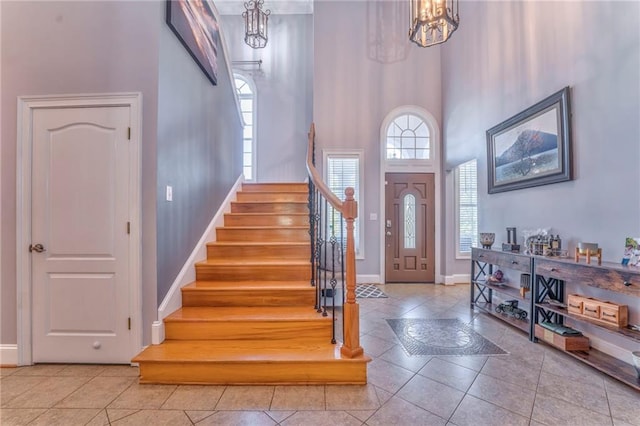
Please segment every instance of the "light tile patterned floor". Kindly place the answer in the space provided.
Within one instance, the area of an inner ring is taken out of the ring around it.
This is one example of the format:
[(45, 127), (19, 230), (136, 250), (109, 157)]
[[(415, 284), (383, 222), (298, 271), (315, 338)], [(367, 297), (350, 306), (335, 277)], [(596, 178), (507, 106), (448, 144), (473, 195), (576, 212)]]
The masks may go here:
[[(394, 285), (382, 286), (388, 298), (360, 299), (362, 344), (373, 360), (369, 366), (369, 384), (365, 386), (188, 386), (138, 385), (136, 368), (123, 366), (48, 365), (0, 370), (0, 422), (3, 426), (28, 424), (39, 425), (263, 425), (361, 425), (378, 426), (403, 425), (583, 425), (640, 426), (640, 393), (635, 391), (544, 345), (529, 343), (524, 334), (490, 317), (469, 312), (468, 286)], [(386, 318), (459, 319), (507, 351), (509, 355), (452, 357), (408, 356), (387, 323)]]

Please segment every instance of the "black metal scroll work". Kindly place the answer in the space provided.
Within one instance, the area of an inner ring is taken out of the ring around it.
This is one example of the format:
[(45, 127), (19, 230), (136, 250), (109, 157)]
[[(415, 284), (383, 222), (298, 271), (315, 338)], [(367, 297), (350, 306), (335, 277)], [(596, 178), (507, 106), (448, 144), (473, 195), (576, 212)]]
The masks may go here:
[[(315, 304), (314, 308), (325, 317), (331, 313), (332, 321), (332, 343), (336, 344), (336, 296), (342, 296), (339, 302), (343, 301), (345, 292), (344, 285), (345, 280), (344, 259), (344, 219), (342, 214), (330, 206), (328, 202), (310, 180), (308, 201), (309, 211), (311, 251), (310, 255), (311, 265), (311, 278), (310, 283), (316, 290)], [(343, 289), (338, 289), (339, 277)], [(340, 226), (339, 237), (336, 228)]]
[[(489, 263), (484, 263), (473, 259), (472, 264), (472, 273), (471, 296), (472, 301), (471, 306), (473, 309), (473, 305), (479, 301), (480, 297), (484, 298), (484, 303), (491, 303), (492, 299), (492, 289), (488, 287), (478, 284), (479, 279), (486, 280), (493, 272), (493, 265)], [(477, 289), (477, 295), (474, 294)], [(484, 292), (487, 291), (488, 295)]]
[(534, 289), (535, 305), (534, 317), (532, 323), (537, 324), (540, 322), (551, 322), (559, 324), (564, 324), (564, 317), (557, 313), (546, 310), (538, 304), (549, 303), (549, 300), (554, 300), (560, 302), (564, 302), (564, 281), (554, 278), (547, 279), (543, 276), (537, 274), (535, 280), (536, 284)]

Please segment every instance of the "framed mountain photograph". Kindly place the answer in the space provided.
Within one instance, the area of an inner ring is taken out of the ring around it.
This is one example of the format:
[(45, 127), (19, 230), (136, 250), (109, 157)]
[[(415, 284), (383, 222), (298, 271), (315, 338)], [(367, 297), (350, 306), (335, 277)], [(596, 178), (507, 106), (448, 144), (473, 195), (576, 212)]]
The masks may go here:
[(539, 102), (522, 112), (495, 126), (487, 131), (488, 175), (488, 193), (495, 193), (572, 180), (569, 86), (558, 92)]

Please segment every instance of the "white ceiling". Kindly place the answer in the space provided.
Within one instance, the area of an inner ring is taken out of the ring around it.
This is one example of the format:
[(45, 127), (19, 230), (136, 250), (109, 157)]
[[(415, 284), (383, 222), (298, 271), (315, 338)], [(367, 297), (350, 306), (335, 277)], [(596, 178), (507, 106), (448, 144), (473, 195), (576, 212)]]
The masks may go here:
[[(263, 10), (271, 10), (272, 14), (313, 14), (313, 0), (264, 0)], [(212, 0), (221, 15), (241, 15), (245, 9), (244, 6), (245, 0)]]

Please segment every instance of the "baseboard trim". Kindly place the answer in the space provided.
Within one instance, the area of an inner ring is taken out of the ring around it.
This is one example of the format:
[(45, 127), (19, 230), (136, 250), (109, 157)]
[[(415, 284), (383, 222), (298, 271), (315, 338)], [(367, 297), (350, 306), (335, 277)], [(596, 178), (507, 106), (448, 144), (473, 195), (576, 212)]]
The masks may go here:
[(381, 283), (380, 279), (380, 275), (370, 274), (372, 275), (367, 275), (361, 274), (363, 275), (356, 275), (356, 283)]
[(470, 274), (452, 274), (454, 275), (450, 275), (444, 276), (444, 285), (466, 284), (469, 284), (470, 280)]
[(157, 321), (152, 322), (152, 344), (160, 344), (164, 339), (164, 326), (163, 319), (181, 307), (182, 302), (180, 289), (191, 282), (195, 281), (195, 270), (194, 263), (200, 260), (206, 259), (206, 243), (216, 240), (216, 227), (222, 226), (224, 222), (224, 214), (230, 212), (231, 208), (231, 202), (236, 200), (236, 196), (245, 178), (241, 175), (230, 190), (225, 199), (211, 221), (177, 276), (159, 307), (158, 312)]
[(18, 344), (0, 344), (0, 367), (16, 367), (18, 364)]

